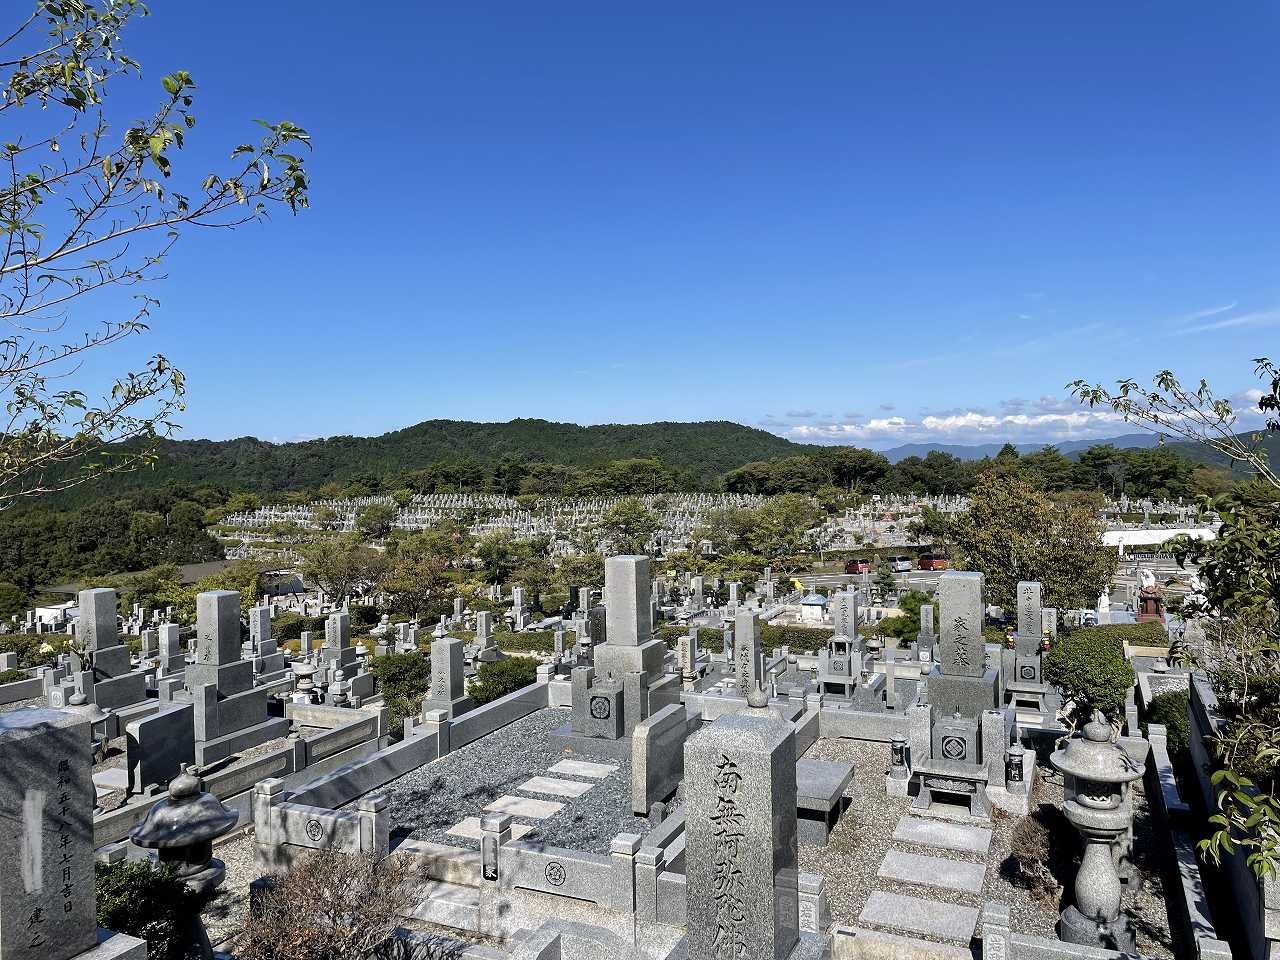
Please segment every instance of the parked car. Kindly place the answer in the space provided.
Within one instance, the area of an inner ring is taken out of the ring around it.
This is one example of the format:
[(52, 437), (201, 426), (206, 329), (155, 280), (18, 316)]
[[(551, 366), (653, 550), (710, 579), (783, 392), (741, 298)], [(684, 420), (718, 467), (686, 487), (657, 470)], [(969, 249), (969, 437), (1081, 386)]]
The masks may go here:
[(890, 570), (895, 573), (905, 572), (909, 572), (914, 569), (914, 564), (911, 557), (903, 555), (898, 555), (885, 558)]
[(872, 564), (870, 559), (866, 558), (858, 558), (848, 560), (845, 565), (845, 574), (860, 574), (870, 572)]
[(941, 570), (946, 570), (948, 567), (948, 560), (944, 557), (931, 554), (922, 554), (918, 559), (919, 569), (932, 571)]

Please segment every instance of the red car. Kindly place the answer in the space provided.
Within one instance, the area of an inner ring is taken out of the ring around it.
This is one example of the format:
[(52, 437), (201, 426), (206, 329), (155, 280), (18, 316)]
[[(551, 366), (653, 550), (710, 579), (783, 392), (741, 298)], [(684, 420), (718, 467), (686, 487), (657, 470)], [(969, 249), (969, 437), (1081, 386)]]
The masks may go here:
[(928, 554), (919, 556), (919, 569), (932, 571), (941, 570), (946, 570), (948, 566), (948, 562), (946, 558)]
[(870, 572), (871, 568), (871, 560), (862, 558), (848, 560), (845, 565), (845, 574), (860, 574)]

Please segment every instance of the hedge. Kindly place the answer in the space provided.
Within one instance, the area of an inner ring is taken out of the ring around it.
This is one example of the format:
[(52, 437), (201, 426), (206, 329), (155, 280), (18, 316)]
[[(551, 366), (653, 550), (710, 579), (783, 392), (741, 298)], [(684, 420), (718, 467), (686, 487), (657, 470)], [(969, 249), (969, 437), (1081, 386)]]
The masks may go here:
[[(72, 638), (68, 634), (46, 633), (42, 634), (16, 634), (0, 635), (0, 652), (12, 652), (18, 655), (19, 665), (26, 668), (33, 668), (39, 666), (52, 665), (56, 662), (58, 654), (66, 651)], [(40, 653), (40, 647), (47, 644), (53, 648), (53, 653)]]
[[(790, 626), (780, 626), (766, 623), (761, 625), (761, 645), (766, 651), (785, 646), (795, 653), (811, 653), (825, 648), (834, 632), (830, 629)], [(698, 632), (698, 643), (702, 649), (720, 650), (723, 645), (723, 630), (715, 628), (699, 627)], [(687, 635), (688, 628), (673, 624), (659, 624), (655, 634), (673, 649), (679, 637)]]
[(495, 643), (501, 650), (515, 652), (532, 652), (549, 654), (554, 652), (554, 631), (535, 631), (531, 632), (511, 633), (505, 632), (495, 634)]
[(1070, 634), (1081, 634), (1109, 639), (1117, 643), (1126, 643), (1132, 646), (1148, 646), (1165, 647), (1169, 645), (1169, 637), (1162, 624), (1153, 621), (1148, 623), (1110, 624), (1077, 627), (1070, 630)]

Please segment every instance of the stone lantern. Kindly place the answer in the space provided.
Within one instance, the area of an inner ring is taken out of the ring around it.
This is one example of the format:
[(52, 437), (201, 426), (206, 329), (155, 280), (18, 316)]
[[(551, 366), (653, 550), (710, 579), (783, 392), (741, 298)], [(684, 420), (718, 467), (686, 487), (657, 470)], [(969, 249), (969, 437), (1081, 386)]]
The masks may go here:
[[(157, 850), (160, 864), (173, 866), (177, 877), (189, 891), (201, 898), (201, 906), (211, 898), (225, 876), (225, 864), (212, 856), (212, 841), (234, 829), (239, 814), (225, 807), (213, 794), (203, 791), (201, 781), (184, 765), (182, 772), (170, 782), (168, 796), (152, 807), (145, 819), (130, 830), (129, 839), (138, 846)], [(190, 941), (202, 957), (213, 958), (212, 949), (197, 908), (191, 914)]]
[(1049, 758), (1056, 769), (1074, 779), (1076, 795), (1063, 804), (1066, 817), (1084, 838), (1085, 849), (1075, 883), (1075, 904), (1064, 909), (1057, 928), (1062, 941), (1131, 953), (1135, 950), (1133, 931), (1127, 917), (1121, 914), (1121, 883), (1112, 853), (1112, 844), (1131, 827), (1131, 810), (1122, 802), (1125, 786), (1143, 775), (1145, 766), (1134, 761), (1112, 738), (1112, 729), (1101, 713), (1096, 711), (1080, 737), (1073, 737)]

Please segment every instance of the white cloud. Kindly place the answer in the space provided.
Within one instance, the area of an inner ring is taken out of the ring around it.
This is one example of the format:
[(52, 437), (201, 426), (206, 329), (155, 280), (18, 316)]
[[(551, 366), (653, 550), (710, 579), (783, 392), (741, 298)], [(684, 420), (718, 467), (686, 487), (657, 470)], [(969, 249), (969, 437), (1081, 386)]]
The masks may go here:
[(1080, 410), (1065, 412), (991, 414), (971, 409), (951, 412), (944, 415), (925, 415), (915, 419), (898, 416), (874, 419), (859, 423), (844, 422), (796, 425), (788, 433), (799, 440), (822, 443), (868, 443), (885, 446), (911, 442), (938, 442), (968, 444), (994, 442), (1059, 442), (1067, 440), (1103, 438), (1123, 432), (1124, 420), (1112, 411)]
[[(1183, 335), (1202, 333), (1231, 328), (1271, 326), (1280, 325), (1280, 309), (1272, 308), (1217, 319), (1191, 325), (1175, 331)], [(1234, 305), (1205, 315), (1212, 316), (1232, 309)]]

